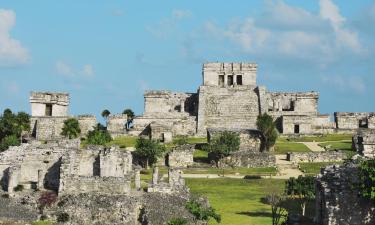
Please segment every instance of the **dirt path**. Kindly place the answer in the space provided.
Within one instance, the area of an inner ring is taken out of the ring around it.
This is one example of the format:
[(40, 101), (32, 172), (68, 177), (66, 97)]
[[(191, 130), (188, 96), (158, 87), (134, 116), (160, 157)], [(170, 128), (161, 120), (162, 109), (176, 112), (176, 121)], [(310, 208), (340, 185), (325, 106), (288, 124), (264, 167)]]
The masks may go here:
[(298, 142), (301, 143), (308, 147), (311, 151), (316, 152), (321, 152), (326, 150), (322, 147), (318, 145), (322, 142)]
[(284, 155), (275, 155), (276, 159), (276, 165), (278, 169), (278, 175), (273, 177), (273, 178), (280, 179), (287, 179), (291, 177), (298, 177), (299, 175), (303, 175), (303, 173), (299, 170), (297, 166), (293, 165), (292, 162), (286, 160), (286, 154), (282, 154)]

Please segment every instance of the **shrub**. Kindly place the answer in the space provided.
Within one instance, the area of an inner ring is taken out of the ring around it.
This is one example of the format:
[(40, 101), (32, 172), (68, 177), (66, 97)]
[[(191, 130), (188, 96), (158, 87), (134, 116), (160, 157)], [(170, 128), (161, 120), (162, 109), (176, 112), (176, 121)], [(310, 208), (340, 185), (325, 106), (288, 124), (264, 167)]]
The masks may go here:
[(186, 207), (189, 211), (190, 213), (194, 215), (195, 218), (199, 220), (203, 220), (207, 221), (211, 218), (212, 218), (219, 223), (221, 222), (221, 216), (214, 211), (216, 210), (211, 207), (207, 207), (209, 208), (204, 207), (198, 202), (195, 200), (191, 200), (186, 203)]
[(140, 158), (143, 162), (143, 165), (146, 169), (149, 165), (153, 165), (156, 161), (157, 162), (158, 157), (162, 156), (165, 151), (166, 150), (164, 145), (162, 145), (156, 141), (148, 139), (141, 138), (137, 140), (136, 145), (136, 151), (134, 152), (136, 156)]
[(65, 119), (61, 134), (64, 136), (69, 138), (70, 139), (76, 138), (80, 135), (81, 131), (78, 120), (74, 118), (70, 118), (66, 120)]
[(216, 159), (216, 164), (222, 158), (229, 155), (231, 153), (239, 150), (240, 143), (240, 139), (239, 134), (233, 132), (225, 131), (213, 137), (213, 141), (212, 139), (209, 144), (206, 146), (204, 150), (207, 151), (211, 152), (216, 154), (217, 158)]
[(183, 135), (179, 135), (181, 136), (177, 136), (173, 141), (174, 144), (179, 145), (183, 145), (188, 144), (188, 140), (187, 136)]
[(315, 178), (312, 176), (300, 176), (296, 179), (292, 177), (288, 179), (286, 182), (286, 186), (285, 191), (287, 195), (297, 200), (298, 201), (302, 212), (302, 216), (304, 216), (307, 202), (315, 198)]
[(268, 150), (275, 145), (278, 136), (278, 132), (277, 132), (275, 123), (272, 117), (266, 113), (262, 114), (257, 117), (257, 122), (256, 122), (258, 130), (262, 132), (264, 136), (265, 140), (265, 143), (264, 143), (266, 150)]
[(24, 186), (22, 185), (17, 185), (16, 188), (15, 186), (13, 190), (17, 192), (20, 192), (24, 190)]
[(4, 137), (0, 143), (0, 152), (3, 151), (7, 150), (10, 146), (19, 146), (21, 142), (19, 138), (15, 135), (12, 135)]
[(359, 167), (359, 190), (360, 194), (362, 197), (370, 199), (375, 200), (375, 159), (371, 159), (373, 160), (368, 160), (361, 163)]
[(100, 124), (97, 124), (97, 125), (94, 130), (88, 132), (87, 138), (87, 142), (88, 144), (99, 145), (104, 145), (109, 142), (112, 141), (112, 138), (108, 131)]
[(175, 219), (171, 219), (167, 224), (168, 225), (188, 225), (188, 221), (186, 219), (182, 218), (173, 218)]
[(58, 214), (57, 218), (57, 222), (60, 222), (65, 223), (63, 222), (68, 222), (70, 218), (69, 214), (64, 212), (65, 213), (62, 213)]

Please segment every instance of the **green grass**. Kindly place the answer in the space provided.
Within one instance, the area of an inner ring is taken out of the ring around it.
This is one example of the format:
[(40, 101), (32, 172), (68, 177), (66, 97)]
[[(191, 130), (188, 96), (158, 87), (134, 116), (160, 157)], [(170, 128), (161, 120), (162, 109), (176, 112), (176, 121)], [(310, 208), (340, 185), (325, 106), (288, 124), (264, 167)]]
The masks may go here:
[(289, 142), (277, 142), (275, 146), (275, 149), (274, 153), (277, 154), (284, 154), (290, 152), (310, 152), (311, 150), (305, 145), (301, 143)]
[(313, 136), (309, 136), (294, 138), (287, 138), (283, 137), (282, 139), (284, 140), (287, 139), (291, 141), (298, 142), (314, 142), (312, 141), (318, 142), (337, 141), (347, 140), (351, 140), (352, 139), (352, 135), (350, 134), (326, 134), (328, 135)]
[(139, 137), (125, 136), (121, 136), (123, 137), (118, 137), (113, 139), (112, 141), (105, 145), (108, 145), (106, 146), (116, 145), (120, 146), (122, 148), (131, 147), (135, 147), (136, 142), (138, 138)]
[[(255, 175), (261, 176), (266, 175), (264, 176), (271, 175), (276, 175), (277, 171), (278, 170), (274, 167), (254, 168), (247, 168), (242, 167), (238, 168), (225, 168), (224, 171), (224, 175), (233, 175), (237, 174), (242, 175), (252, 175), (257, 176)], [(186, 174), (218, 174), (222, 175), (223, 173), (223, 169), (217, 168), (196, 168), (198, 169), (192, 168), (187, 168), (189, 169), (185, 169), (182, 171)]]
[[(271, 211), (269, 205), (262, 203), (261, 199), (267, 195), (268, 190), (272, 189), (283, 193), (283, 191), (285, 180), (273, 179), (258, 179), (254, 180), (234, 179), (224, 178), (226, 179), (186, 179), (186, 183), (193, 194), (207, 196), (211, 205), (221, 215), (222, 219), (221, 225), (235, 225), (239, 224), (256, 225), (265, 225), (272, 224)], [(288, 201), (292, 212), (296, 210), (296, 203), (292, 201)], [(311, 216), (314, 210), (310, 207), (307, 208), (307, 215)], [(208, 222), (211, 225), (219, 224), (212, 220)]]
[(187, 140), (188, 144), (192, 144), (203, 143), (207, 143), (207, 138), (205, 137), (188, 137)]
[(337, 150), (335, 149), (342, 150), (353, 150), (352, 146), (352, 142), (350, 141), (343, 141), (339, 142), (327, 142), (321, 143), (318, 145), (324, 148), (327, 147), (326, 149), (329, 150)]
[(31, 225), (52, 225), (53, 223), (53, 222), (45, 220), (43, 221), (36, 221), (31, 223)]
[(320, 173), (321, 168), (325, 167), (329, 165), (338, 164), (342, 164), (342, 162), (317, 162), (315, 163), (299, 163), (300, 170), (306, 174), (304, 175), (316, 175)]

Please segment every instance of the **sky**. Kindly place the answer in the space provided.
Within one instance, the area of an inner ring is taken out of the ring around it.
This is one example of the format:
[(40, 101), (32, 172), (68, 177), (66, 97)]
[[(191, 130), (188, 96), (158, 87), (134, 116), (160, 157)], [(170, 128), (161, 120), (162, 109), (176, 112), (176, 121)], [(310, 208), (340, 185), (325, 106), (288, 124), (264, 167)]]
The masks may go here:
[(48, 91), (69, 92), (71, 97), (70, 113), (74, 115), (83, 114), (94, 114), (98, 116), (103, 109), (108, 109), (113, 113), (120, 113), (126, 108), (132, 108), (138, 115), (143, 113), (143, 92), (150, 89), (189, 92), (196, 92), (202, 81), (202, 63), (211, 61), (236, 62), (258, 62), (257, 83), (272, 91), (316, 91), (320, 93), (319, 110), (322, 114), (338, 111), (375, 111), (375, 2), (368, 0), (355, 1), (333, 0), (240, 0), (223, 1), (211, 0), (200, 1), (162, 0), (157, 1), (141, 0), (134, 1), (114, 0), (103, 1), (95, 0), (66, 0), (62, 1), (40, 0), (0, 0), (0, 110), (9, 109), (30, 112), (29, 97), (30, 91)]

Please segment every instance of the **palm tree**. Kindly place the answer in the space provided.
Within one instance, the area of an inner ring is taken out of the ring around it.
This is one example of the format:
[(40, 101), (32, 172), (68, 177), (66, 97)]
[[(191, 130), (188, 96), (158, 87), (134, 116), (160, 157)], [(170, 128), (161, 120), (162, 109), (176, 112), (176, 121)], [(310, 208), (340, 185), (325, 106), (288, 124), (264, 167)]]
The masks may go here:
[(135, 115), (133, 111), (130, 109), (125, 109), (122, 114), (126, 114), (127, 116), (127, 121), (126, 128), (129, 129), (129, 127), (133, 120)]
[(107, 117), (111, 114), (109, 110), (106, 109), (102, 111), (101, 116), (106, 119), (107, 119)]

